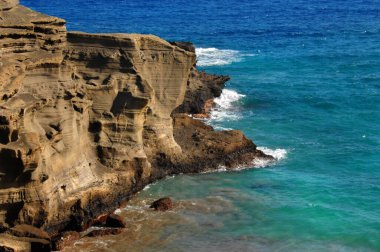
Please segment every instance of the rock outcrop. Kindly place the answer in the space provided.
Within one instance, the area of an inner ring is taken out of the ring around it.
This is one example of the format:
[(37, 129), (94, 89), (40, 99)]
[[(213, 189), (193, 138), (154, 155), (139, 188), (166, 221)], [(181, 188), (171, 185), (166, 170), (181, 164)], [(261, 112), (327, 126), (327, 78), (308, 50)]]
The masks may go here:
[(0, 226), (4, 231), (18, 224), (26, 224), (41, 228), (53, 236), (63, 231), (71, 230), (80, 231), (94, 218), (112, 209), (149, 183), (170, 174), (211, 170), (223, 166), (247, 165), (256, 157), (271, 158), (257, 150), (255, 145), (239, 131), (217, 132), (210, 127), (181, 113), (202, 113), (206, 102), (219, 94), (228, 77), (213, 76), (196, 70), (196, 57), (192, 45), (187, 43), (170, 43), (152, 35), (124, 34), (91, 34), (66, 31), (64, 20), (38, 13), (18, 4), (15, 0), (0, 0), (0, 216)]
[(165, 198), (161, 198), (153, 202), (150, 206), (150, 208), (152, 208), (157, 211), (165, 211), (169, 210), (173, 208), (173, 203), (171, 198), (169, 197), (163, 197)]
[(187, 90), (185, 94), (184, 100), (182, 104), (174, 110), (173, 114), (180, 113), (186, 113), (194, 115), (205, 115), (202, 117), (207, 117), (208, 114), (213, 106), (213, 99), (220, 96), (225, 84), (231, 78), (228, 76), (222, 76), (209, 74), (205, 72), (200, 72), (194, 67), (191, 72), (187, 84)]

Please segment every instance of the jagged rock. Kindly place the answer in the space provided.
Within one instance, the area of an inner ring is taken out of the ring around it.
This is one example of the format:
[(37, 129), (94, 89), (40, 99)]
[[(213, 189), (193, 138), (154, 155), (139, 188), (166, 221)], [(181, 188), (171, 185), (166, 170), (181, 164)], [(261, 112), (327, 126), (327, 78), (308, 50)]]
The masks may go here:
[(223, 76), (208, 74), (204, 72), (199, 72), (196, 68), (192, 68), (188, 83), (187, 91), (186, 92), (183, 103), (173, 112), (176, 113), (183, 113), (196, 114), (200, 117), (207, 118), (209, 112), (212, 107), (213, 103), (213, 99), (220, 96), (225, 85), (225, 83), (231, 78), (228, 76)]
[(126, 227), (126, 223), (124, 219), (120, 216), (115, 214), (110, 214), (109, 216), (108, 214), (105, 224), (106, 227), (119, 228), (124, 228)]
[(213, 99), (209, 99), (205, 101), (204, 100), (203, 108), (201, 112), (201, 113), (192, 114), (193, 117), (196, 118), (201, 119), (205, 119), (210, 118), (210, 114), (211, 110), (214, 106), (214, 101)]
[(152, 35), (124, 34), (91, 34), (66, 31), (64, 20), (33, 11), (10, 0), (0, 0), (0, 203), (0, 222), (5, 228), (19, 223), (37, 226), (54, 235), (64, 230), (83, 230), (91, 224), (94, 217), (112, 211), (122, 202), (148, 184), (167, 175), (188, 172), (198, 172), (208, 169), (216, 169), (221, 165), (231, 166), (246, 164), (255, 157), (269, 157), (256, 150), (256, 146), (239, 131), (215, 133), (212, 128), (178, 113), (206, 113), (205, 103), (210, 108), (210, 100), (219, 95), (228, 77), (211, 75), (195, 70), (196, 56), (191, 45), (184, 43), (170, 43)]
[(172, 198), (166, 197), (162, 198), (161, 198), (153, 202), (150, 206), (150, 208), (153, 208), (158, 211), (165, 211), (169, 210), (173, 208), (173, 203), (171, 199)]
[(118, 228), (122, 228), (126, 227), (126, 223), (124, 219), (120, 216), (115, 214), (104, 214), (102, 215), (101, 215), (89, 222), (87, 226), (84, 227), (84, 231), (85, 230), (92, 226), (99, 227), (105, 227)]
[(90, 222), (87, 228), (93, 226), (105, 226), (105, 224), (109, 216), (108, 214), (103, 214), (99, 216)]
[(190, 42), (183, 42), (173, 41), (169, 41), (169, 43), (190, 52), (194, 53), (196, 52), (195, 49), (194, 45)]
[(243, 166), (248, 167), (252, 165), (252, 162), (255, 158), (274, 159), (270, 156), (266, 155), (261, 151), (256, 149), (256, 145), (250, 140), (239, 130), (219, 131), (215, 131), (212, 127), (197, 119), (190, 117), (186, 114), (177, 114), (174, 118), (174, 135), (177, 142), (181, 147), (191, 153), (187, 160), (182, 163), (182, 167), (183, 172), (191, 172), (208, 171), (223, 166), (227, 169), (232, 169), (238, 166)]

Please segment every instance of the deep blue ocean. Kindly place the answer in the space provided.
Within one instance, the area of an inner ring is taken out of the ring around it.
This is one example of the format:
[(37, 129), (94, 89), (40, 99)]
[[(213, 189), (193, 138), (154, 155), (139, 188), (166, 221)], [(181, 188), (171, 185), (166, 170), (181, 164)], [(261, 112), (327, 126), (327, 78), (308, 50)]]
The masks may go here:
[[(224, 0), (162, 1), (96, 0), (20, 0), (23, 4), (36, 10), (66, 19), (68, 30), (99, 32), (151, 33), (168, 40), (191, 41), (197, 46), (198, 67), (212, 73), (230, 75), (231, 79), (221, 97), (209, 123), (220, 129), (240, 129), (265, 151), (276, 156), (279, 160), (274, 164), (257, 163), (253, 165), (260, 168), (229, 172), (178, 176), (155, 183), (138, 195), (129, 207), (120, 210), (135, 229), (126, 235), (83, 241), (76, 244), (76, 250), (87, 251), (328, 251), (380, 251), (380, 0), (272, 0)], [(144, 210), (150, 201), (163, 196), (171, 196), (180, 206), (173, 211), (165, 213), (151, 213)]]

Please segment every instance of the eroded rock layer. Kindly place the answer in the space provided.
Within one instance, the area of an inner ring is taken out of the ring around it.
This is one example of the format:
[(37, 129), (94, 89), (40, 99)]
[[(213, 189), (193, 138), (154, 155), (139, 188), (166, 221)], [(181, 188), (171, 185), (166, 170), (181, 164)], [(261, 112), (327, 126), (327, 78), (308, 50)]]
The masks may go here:
[(166, 175), (184, 172), (198, 172), (225, 166), (247, 165), (256, 157), (271, 158), (256, 150), (256, 146), (239, 131), (217, 132), (202, 122), (179, 113), (201, 113), (206, 101), (218, 95), (227, 78), (198, 72), (195, 67), (196, 57), (192, 45), (187, 43), (169, 43), (153, 35), (67, 33), (64, 20), (38, 13), (20, 5), (16, 1), (2, 0), (0, 4), (0, 216), (0, 226), (6, 229), (18, 224), (29, 224), (43, 229), (52, 235), (63, 230), (80, 230), (101, 213), (111, 210), (124, 200), (147, 184)]

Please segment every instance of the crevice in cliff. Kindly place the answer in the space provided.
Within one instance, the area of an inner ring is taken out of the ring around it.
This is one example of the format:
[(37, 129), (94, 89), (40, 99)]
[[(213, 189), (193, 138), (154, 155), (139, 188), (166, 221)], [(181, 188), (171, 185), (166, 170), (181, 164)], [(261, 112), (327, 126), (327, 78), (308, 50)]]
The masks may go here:
[(19, 216), (18, 216), (20, 212), (24, 205), (24, 202), (16, 202), (14, 203), (2, 204), (0, 209), (5, 209), (6, 211), (5, 221), (7, 224), (14, 225), (17, 220)]
[(101, 69), (107, 66), (108, 62), (108, 59), (102, 55), (100, 54), (96, 54), (98, 55), (93, 55), (88, 62), (86, 66), (86, 67), (91, 68), (96, 68)]
[(1, 125), (0, 128), (0, 143), (5, 145), (9, 143), (9, 138), (10, 130), (8, 126), (5, 126)]
[(37, 37), (36, 35), (32, 33), (23, 34), (19, 33), (21, 34), (15, 33), (11, 33), (9, 34), (2, 34), (0, 35), (0, 39), (10, 38), (11, 39), (16, 39), (14, 40), (19, 39), (36, 39)]
[(117, 95), (113, 102), (111, 109), (111, 113), (112, 112), (114, 116), (116, 116), (124, 112), (124, 110), (140, 110), (144, 108), (148, 103), (148, 99), (140, 97), (135, 97), (131, 92), (120, 91)]
[(9, 183), (13, 183), (17, 181), (15, 180), (21, 175), (25, 168), (23, 162), (21, 158), (21, 152), (17, 152), (14, 150), (10, 149), (6, 149), (2, 148), (4, 149), (0, 149), (0, 179), (1, 183), (0, 187), (5, 188), (7, 187)]

